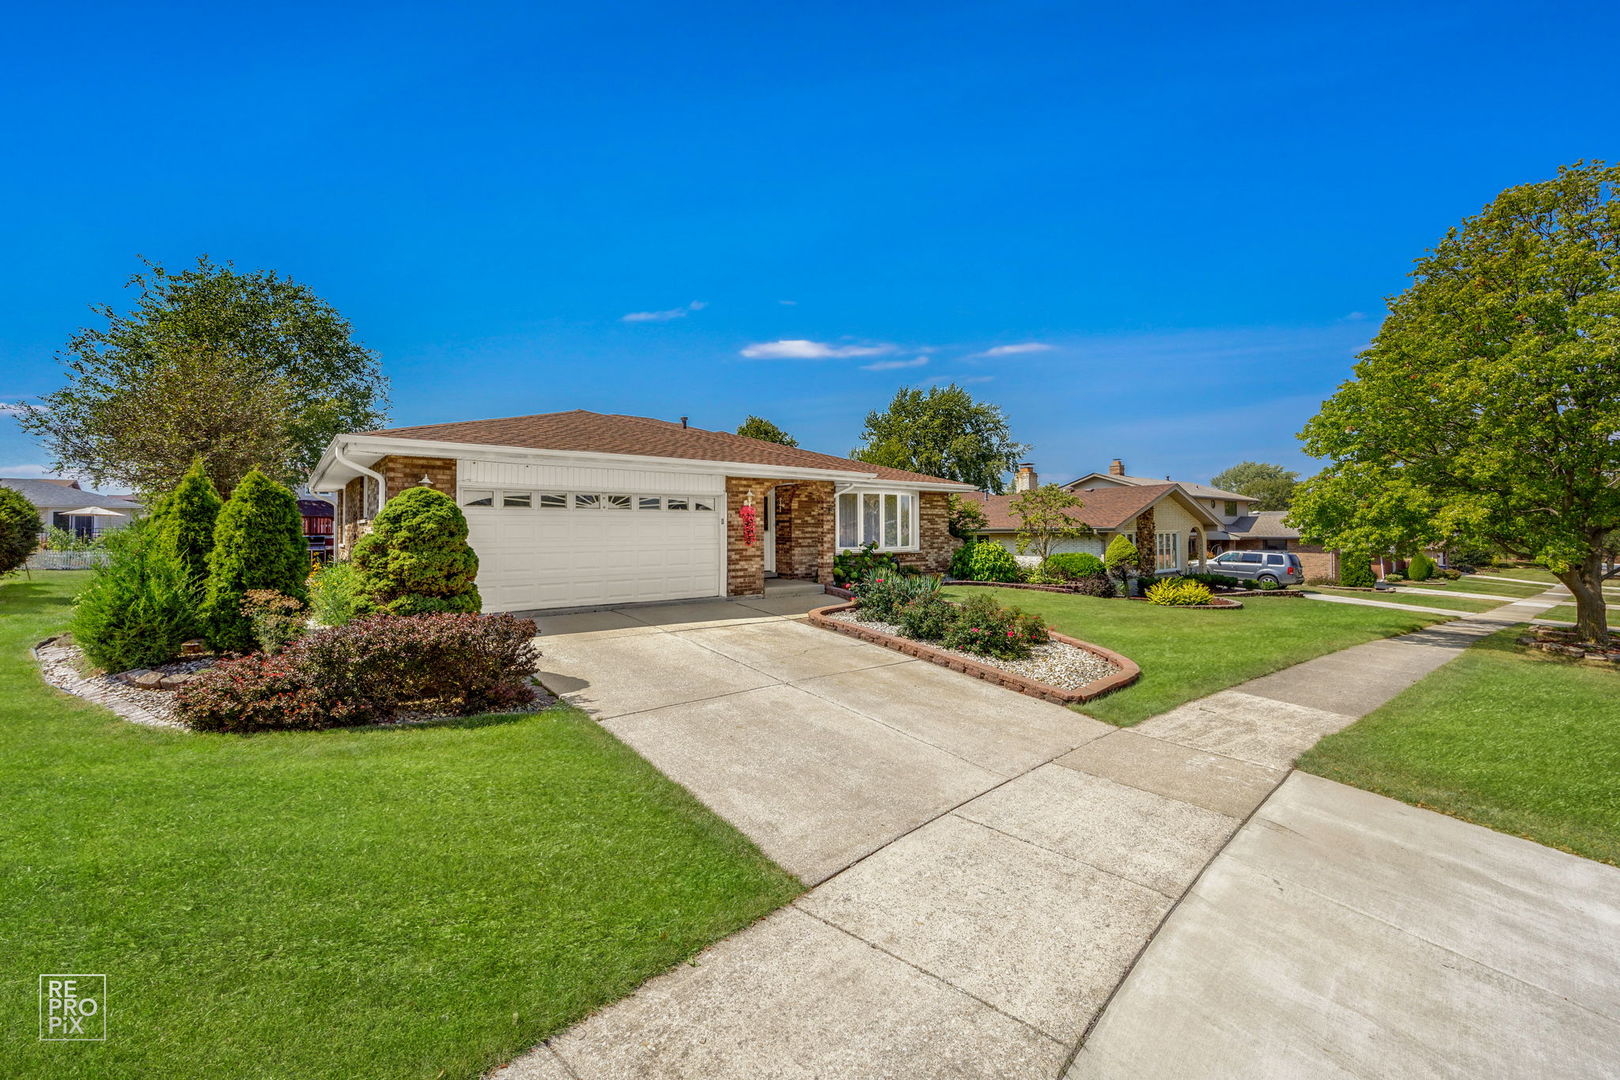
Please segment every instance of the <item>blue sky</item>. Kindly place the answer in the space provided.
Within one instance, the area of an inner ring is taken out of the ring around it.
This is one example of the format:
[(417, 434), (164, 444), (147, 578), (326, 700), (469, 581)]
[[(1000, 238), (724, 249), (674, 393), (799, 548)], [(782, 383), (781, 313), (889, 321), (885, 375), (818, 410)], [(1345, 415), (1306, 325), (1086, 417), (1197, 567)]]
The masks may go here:
[[(1116, 5), (888, 2), (883, 4), (650, 4), (30, 5), (11, 12), (1, 44), (1, 235), (0, 404), (59, 386), (53, 354), (95, 301), (120, 304), (138, 254), (177, 264), (202, 253), (293, 274), (343, 309), (393, 377), (395, 422), (418, 423), (578, 408), (652, 415), (730, 429), (751, 411), (770, 417), (811, 448), (844, 454), (897, 386), (955, 380), (1005, 409), (1044, 477), (1063, 480), (1122, 456), (1133, 472), (1198, 479), (1248, 457), (1311, 470), (1293, 435), (1341, 380), (1418, 253), (1505, 186), (1550, 175), (1560, 162), (1617, 154), (1616, 89), (1603, 44), (1620, 38), (1620, 6), (1610, 4)], [(48, 459), (7, 420), (0, 429), (0, 475), (36, 474)]]

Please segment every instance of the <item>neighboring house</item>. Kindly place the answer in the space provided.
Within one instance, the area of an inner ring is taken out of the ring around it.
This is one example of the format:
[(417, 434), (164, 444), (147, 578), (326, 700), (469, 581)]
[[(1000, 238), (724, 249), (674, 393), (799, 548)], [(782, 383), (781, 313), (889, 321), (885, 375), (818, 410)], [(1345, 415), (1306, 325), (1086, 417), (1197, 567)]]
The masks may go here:
[[(0, 478), (0, 485), (17, 490), (37, 508), (46, 529), (54, 525), (85, 539), (92, 539), (99, 534), (126, 526), (145, 511), (142, 506), (133, 496), (102, 495), (82, 490), (76, 480), (61, 478)], [(112, 513), (75, 514), (71, 511), (95, 509)]]
[(333, 553), (335, 531), (334, 527), (335, 509), (333, 502), (325, 497), (310, 494), (299, 496), (297, 501), (302, 521), (302, 529), (309, 552), (312, 557), (324, 560), (330, 559)]
[[(1219, 526), (1210, 530), (1206, 538), (1210, 557), (1231, 550), (1263, 550), (1286, 551), (1298, 554), (1307, 577), (1338, 575), (1338, 554), (1318, 546), (1303, 543), (1297, 530), (1283, 524), (1286, 511), (1255, 511), (1255, 498), (1195, 482), (1138, 477), (1127, 474), (1122, 459), (1114, 458), (1107, 472), (1089, 474), (1062, 486), (1077, 493), (1121, 487), (1158, 486), (1172, 482), (1219, 520)], [(1189, 557), (1198, 561), (1195, 554), (1189, 551)]]
[(512, 418), (417, 426), (337, 436), (308, 479), (310, 490), (338, 493), (334, 538), (340, 559), (366, 530), (384, 500), (424, 483), (455, 497), (468, 519), (470, 541), (480, 560), (478, 583), (486, 611), (530, 610), (721, 596), (760, 595), (769, 574), (832, 582), (834, 555), (871, 541), (913, 567), (942, 573), (957, 543), (948, 532), (948, 494), (972, 492), (969, 485), (678, 423), (642, 417), (574, 411)]
[[(1083, 505), (1068, 512), (1077, 524), (1090, 528), (1090, 535), (1057, 542), (1052, 553), (1085, 552), (1102, 557), (1114, 536), (1123, 534), (1142, 552), (1151, 553), (1156, 573), (1170, 574), (1188, 571), (1208, 553), (1208, 537), (1222, 526), (1222, 520), (1175, 482), (1153, 484), (1107, 484), (1077, 489), (1065, 484), (1079, 496)], [(1038, 486), (1038, 477), (1032, 464), (1019, 465), (1012, 495), (988, 495), (976, 492), (970, 497), (981, 504), (989, 526), (979, 535), (1017, 553), (1016, 535), (1022, 523), (1010, 506), (1020, 493)], [(1023, 554), (1019, 561), (1032, 566), (1037, 557)]]

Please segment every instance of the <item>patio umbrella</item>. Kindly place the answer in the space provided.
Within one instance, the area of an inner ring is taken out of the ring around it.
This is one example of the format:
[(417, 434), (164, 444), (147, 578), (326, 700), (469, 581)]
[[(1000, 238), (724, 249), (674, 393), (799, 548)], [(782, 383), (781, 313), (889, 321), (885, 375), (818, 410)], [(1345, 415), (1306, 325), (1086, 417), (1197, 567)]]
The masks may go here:
[(64, 512), (67, 516), (116, 517), (128, 516), (125, 513), (102, 507), (92, 506)]

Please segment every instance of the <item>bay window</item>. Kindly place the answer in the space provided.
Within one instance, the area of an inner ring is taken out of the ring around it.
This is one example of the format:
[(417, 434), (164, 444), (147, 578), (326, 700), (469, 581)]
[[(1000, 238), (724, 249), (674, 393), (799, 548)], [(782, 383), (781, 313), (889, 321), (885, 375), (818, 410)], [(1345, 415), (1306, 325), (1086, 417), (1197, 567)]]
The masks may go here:
[(836, 526), (837, 544), (840, 549), (850, 549), (874, 542), (880, 550), (915, 550), (917, 546), (917, 498), (914, 493), (896, 492), (845, 492), (838, 496), (836, 504)]

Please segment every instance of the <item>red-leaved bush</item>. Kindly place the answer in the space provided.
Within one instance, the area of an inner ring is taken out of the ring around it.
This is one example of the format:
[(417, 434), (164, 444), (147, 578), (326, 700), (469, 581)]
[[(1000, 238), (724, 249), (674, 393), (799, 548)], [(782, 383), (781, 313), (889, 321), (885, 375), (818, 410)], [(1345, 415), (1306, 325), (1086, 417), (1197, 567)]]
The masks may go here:
[(412, 616), (377, 615), (305, 635), (275, 656), (257, 654), (216, 664), (177, 692), (179, 717), (193, 729), (226, 732), (307, 729), (354, 725), (392, 719), (403, 710), (459, 715), (506, 710), (529, 704), (536, 694), (530, 680), (540, 657), (533, 644), (535, 623), (509, 615), (431, 614)]

